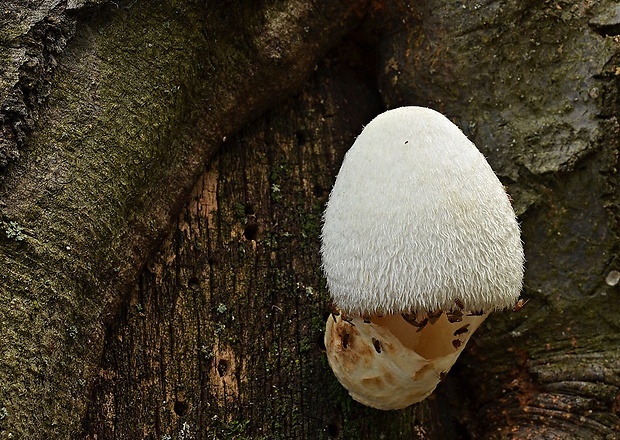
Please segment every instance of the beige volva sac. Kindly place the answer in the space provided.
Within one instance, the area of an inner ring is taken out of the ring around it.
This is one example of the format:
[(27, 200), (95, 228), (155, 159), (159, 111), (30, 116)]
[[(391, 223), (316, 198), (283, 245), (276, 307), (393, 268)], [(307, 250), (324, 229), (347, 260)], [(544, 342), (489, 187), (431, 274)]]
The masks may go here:
[(491, 311), (515, 306), (522, 286), (524, 258), (518, 223), (505, 190), (483, 156), (459, 129), (440, 113), (422, 107), (404, 107), (382, 113), (367, 125), (345, 157), (324, 213), (321, 251), (323, 268), (336, 311), (328, 318), (325, 339), (329, 363), (338, 379), (356, 401), (380, 409), (398, 409), (420, 401), (429, 395), (455, 362), (470, 337)]

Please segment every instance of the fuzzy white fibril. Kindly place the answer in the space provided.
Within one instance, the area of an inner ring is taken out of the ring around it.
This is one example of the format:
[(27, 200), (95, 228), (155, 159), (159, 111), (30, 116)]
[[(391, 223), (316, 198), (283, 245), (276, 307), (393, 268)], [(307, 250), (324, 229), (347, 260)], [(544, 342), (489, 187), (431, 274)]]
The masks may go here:
[(524, 258), (519, 226), (505, 190), (484, 157), (459, 128), (438, 112), (422, 107), (403, 107), (380, 114), (366, 126), (345, 157), (324, 214), (321, 251), (323, 267), (335, 305), (349, 313), (393, 313), (405, 311), (455, 310), (455, 300), (461, 301), (465, 309), (490, 311), (514, 306), (522, 286)]

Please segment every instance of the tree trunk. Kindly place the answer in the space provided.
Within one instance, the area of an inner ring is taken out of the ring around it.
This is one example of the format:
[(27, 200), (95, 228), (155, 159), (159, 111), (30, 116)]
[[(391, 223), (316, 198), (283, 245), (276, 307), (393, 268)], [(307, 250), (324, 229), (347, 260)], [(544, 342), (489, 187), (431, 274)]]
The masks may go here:
[[(111, 324), (120, 300), (127, 294), (158, 241), (162, 239), (211, 155), (226, 136), (289, 93), (299, 88), (328, 48), (358, 20), (348, 2), (310, 7), (304, 2), (271, 2), (232, 8), (228, 5), (206, 6), (190, 2), (110, 2), (93, 9), (57, 2), (45, 2), (36, 10), (17, 4), (11, 26), (2, 26), (3, 40), (7, 42), (6, 72), (18, 72), (3, 81), (5, 148), (22, 157), (2, 174), (2, 266), (0, 312), (2, 351), (0, 355), (0, 408), (4, 408), (0, 432), (20, 438), (42, 432), (59, 439), (79, 431), (99, 359), (106, 327)], [(52, 51), (47, 45), (73, 36), (62, 55)], [(39, 104), (47, 96), (47, 105)]]
[[(0, 235), (0, 438), (542, 438), (618, 438), (620, 430), (620, 306), (618, 284), (618, 39), (620, 12), (615, 2), (483, 2), (474, 4), (435, 0), (420, 2), (329, 2), (327, 7), (296, 0), (209, 4), (170, 2), (45, 2), (35, 9), (18, 3), (2, 28), (4, 74), (0, 75), (3, 138), (0, 143), (2, 231)], [(320, 216), (344, 153), (366, 122), (384, 109), (401, 105), (425, 105), (446, 113), (470, 136), (508, 187), (522, 222), (527, 262), (524, 297), (531, 299), (520, 313), (495, 313), (476, 334), (459, 363), (429, 399), (402, 411), (378, 412), (353, 402), (328, 369), (322, 340), (329, 299), (319, 265)]]

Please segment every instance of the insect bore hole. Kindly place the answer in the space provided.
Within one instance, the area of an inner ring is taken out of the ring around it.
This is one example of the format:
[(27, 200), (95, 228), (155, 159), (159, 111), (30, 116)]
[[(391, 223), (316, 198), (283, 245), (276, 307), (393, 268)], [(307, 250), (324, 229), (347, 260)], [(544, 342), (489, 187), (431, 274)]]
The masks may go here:
[(248, 222), (245, 227), (244, 232), (244, 236), (247, 240), (252, 241), (252, 240), (256, 241), (258, 234), (258, 223), (254, 221), (248, 221)]
[(332, 422), (328, 424), (327, 428), (327, 432), (330, 438), (338, 438), (340, 435), (341, 431), (341, 427), (339, 423), (337, 422)]
[(189, 406), (186, 402), (177, 400), (178, 401), (175, 401), (173, 409), (175, 414), (181, 417), (185, 415), (186, 414), (189, 407)]
[(218, 363), (217, 367), (217, 371), (220, 377), (223, 377), (227, 372), (229, 368), (229, 364), (227, 360), (221, 359)]

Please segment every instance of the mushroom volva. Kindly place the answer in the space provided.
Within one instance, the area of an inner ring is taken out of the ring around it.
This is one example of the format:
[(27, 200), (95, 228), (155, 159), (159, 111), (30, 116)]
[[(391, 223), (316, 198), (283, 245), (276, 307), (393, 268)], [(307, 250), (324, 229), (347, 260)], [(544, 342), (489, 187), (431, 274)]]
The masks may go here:
[(459, 128), (438, 112), (423, 107), (402, 107), (380, 114), (367, 125), (345, 156), (324, 213), (321, 248), (322, 266), (336, 311), (328, 318), (325, 339), (329, 363), (337, 378), (356, 401), (380, 409), (399, 409), (420, 401), (429, 396), (455, 362), (470, 337), (491, 311), (512, 308), (517, 301), (522, 287), (524, 257), (519, 227), (508, 195), (483, 155)]

